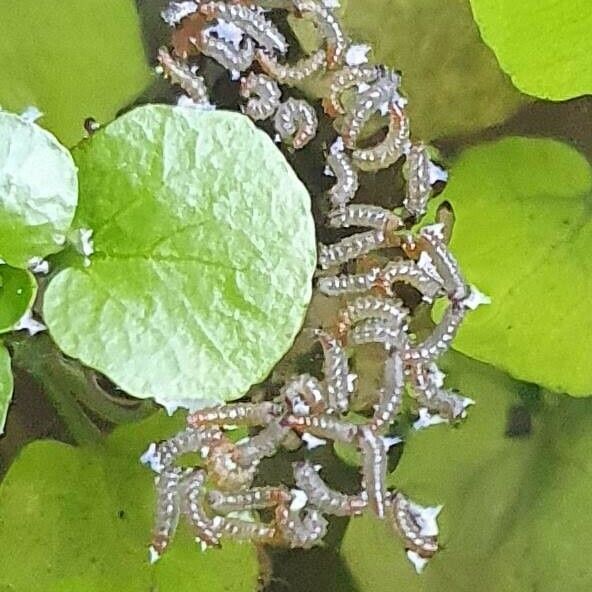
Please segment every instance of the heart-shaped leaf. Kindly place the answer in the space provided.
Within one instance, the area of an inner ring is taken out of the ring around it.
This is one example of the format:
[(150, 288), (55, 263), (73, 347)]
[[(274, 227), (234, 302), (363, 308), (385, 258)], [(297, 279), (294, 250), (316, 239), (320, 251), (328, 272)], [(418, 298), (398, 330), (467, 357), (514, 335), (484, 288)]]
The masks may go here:
[(472, 357), (491, 363), (521, 379), (537, 383), (556, 391), (581, 396), (592, 394), (592, 376), (589, 371), (589, 361), (592, 356), (592, 320), (588, 308), (589, 295), (592, 290), (592, 220), (590, 216), (592, 200), (592, 170), (584, 157), (568, 145), (550, 140), (518, 138), (507, 139), (469, 149), (460, 156), (452, 168), (449, 184), (434, 206), (445, 200), (452, 204), (456, 219), (451, 246), (468, 278), (492, 299), (491, 305), (482, 307), (467, 318), (454, 343), (455, 348)]
[(515, 85), (525, 93), (546, 99), (561, 100), (592, 93), (592, 39), (589, 33), (592, 26), (592, 12), (589, 0), (572, 0), (565, 2), (550, 0), (470, 0), (474, 15), (484, 40), (494, 51), (502, 68), (511, 76)]
[(12, 330), (15, 325), (30, 309), (34, 302), (37, 292), (37, 283), (34, 276), (28, 271), (11, 267), (7, 265), (0, 265), (0, 333)]
[(252, 383), (262, 380), (291, 344), (301, 324), (309, 301), (316, 258), (315, 234), (308, 193), (273, 142), (243, 115), (226, 112), (209, 112), (161, 105), (138, 108), (103, 129), (74, 151), (80, 171), (80, 202), (75, 225), (93, 230), (94, 253), (89, 268), (67, 268), (52, 281), (45, 296), (44, 317), (55, 340), (64, 352), (105, 373), (126, 391), (140, 397), (154, 397), (163, 404), (195, 404), (199, 399), (213, 403), (242, 396)]
[(0, 111), (0, 258), (16, 267), (27, 267), (32, 258), (45, 256), (58, 251), (63, 247), (66, 233), (73, 219), (77, 201), (77, 185), (76, 168), (70, 154), (52, 135), (33, 123), (13, 114)]
[(0, 435), (3, 433), (9, 406), (12, 398), (13, 388), (13, 377), (11, 369), (11, 362), (9, 353), (3, 345), (0, 345)]
[(441, 425), (412, 433), (405, 448), (401, 462), (390, 478), (390, 484), (424, 505), (445, 505), (438, 519), (441, 529), (441, 550), (431, 561), (422, 575), (418, 576), (406, 558), (401, 543), (384, 524), (367, 516), (350, 522), (342, 547), (342, 554), (361, 589), (384, 592), (400, 589), (409, 592), (474, 592), (476, 585), (481, 592), (522, 592), (529, 590), (552, 592), (562, 589), (585, 592), (592, 586), (592, 571), (589, 560), (592, 544), (589, 536), (592, 520), (583, 509), (591, 506), (592, 498), (588, 477), (592, 466), (592, 438), (589, 427), (592, 416), (592, 400), (579, 400), (551, 395), (537, 399), (537, 387), (516, 382), (492, 368), (455, 354), (443, 362), (444, 369), (449, 372), (449, 383), (476, 400), (467, 420), (456, 429)]
[(137, 461), (147, 442), (169, 436), (181, 423), (179, 417), (167, 418), (158, 413), (146, 421), (120, 428), (100, 446), (76, 448), (55, 441), (38, 441), (27, 446), (15, 461), (0, 486), (0, 545), (4, 551), (0, 556), (0, 585), (16, 592), (59, 592), (120, 590), (127, 592), (180, 592), (202, 590), (213, 592), (255, 592), (258, 573), (258, 566), (255, 548), (249, 544), (225, 544), (222, 549), (203, 553), (183, 528), (167, 553), (154, 567), (149, 564), (147, 541), (150, 537), (154, 504), (153, 475)]
[(139, 23), (134, 0), (42, 0), (19, 0), (19, 2), (0, 2), (0, 84), (0, 106), (18, 112), (30, 106), (36, 106), (44, 115), (40, 122), (57, 135), (61, 141), (70, 146), (74, 144), (84, 135), (84, 119), (91, 117), (102, 123), (112, 119), (118, 110), (130, 103), (149, 83), (150, 75), (141, 40)]

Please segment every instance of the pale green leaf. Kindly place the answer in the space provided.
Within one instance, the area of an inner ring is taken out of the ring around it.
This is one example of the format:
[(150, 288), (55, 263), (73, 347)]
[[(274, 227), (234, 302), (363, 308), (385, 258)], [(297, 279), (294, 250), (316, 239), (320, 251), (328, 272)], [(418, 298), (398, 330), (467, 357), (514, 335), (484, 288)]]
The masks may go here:
[(45, 114), (40, 123), (56, 134), (65, 145), (73, 145), (84, 135), (84, 119), (91, 117), (102, 123), (113, 119), (118, 110), (130, 103), (149, 83), (150, 73), (143, 49), (134, 0), (21, 0), (0, 2), (0, 106), (19, 112), (32, 105)]
[(0, 556), (0, 590), (4, 584), (16, 592), (99, 592), (108, 591), (143, 592), (193, 592), (198, 589), (213, 592), (255, 592), (258, 567), (255, 548), (249, 544), (226, 544), (222, 549), (202, 553), (185, 528), (179, 533), (167, 554), (154, 566), (149, 565), (148, 550), (154, 505), (153, 475), (137, 461), (149, 441), (166, 437), (180, 427), (180, 418), (166, 418), (159, 414), (141, 423), (120, 428), (101, 446), (78, 448), (52, 441), (39, 441), (27, 446), (16, 460), (0, 486), (0, 546), (4, 551)]
[(272, 141), (243, 115), (226, 112), (208, 112), (162, 105), (139, 108), (112, 123), (74, 151), (80, 171), (80, 202), (75, 225), (92, 229), (95, 252), (88, 267), (66, 269), (52, 281), (45, 296), (44, 317), (55, 340), (64, 352), (103, 372), (125, 390), (138, 397), (155, 397), (162, 404), (202, 400), (212, 403), (242, 396), (252, 384), (263, 379), (292, 343), (302, 321), (311, 293), (311, 279), (315, 266), (315, 234), (308, 193)]
[(10, 331), (19, 320), (29, 311), (33, 304), (37, 293), (37, 283), (34, 276), (29, 271), (15, 268), (5, 265), (0, 265), (0, 333)]
[(76, 169), (70, 153), (50, 134), (35, 124), (9, 113), (0, 112), (0, 258), (13, 266), (26, 267), (32, 257), (42, 257), (58, 251), (63, 247), (65, 236), (74, 215), (77, 201), (77, 186)]
[(589, 371), (589, 361), (592, 356), (592, 319), (587, 305), (592, 287), (592, 220), (590, 216), (592, 201), (592, 171), (586, 159), (570, 146), (552, 140), (517, 138), (507, 139), (469, 149), (460, 156), (452, 168), (449, 184), (434, 205), (446, 200), (452, 204), (456, 218), (451, 245), (468, 279), (492, 299), (491, 305), (481, 307), (469, 315), (454, 343), (455, 348), (470, 356), (502, 368), (518, 378), (543, 385), (553, 390), (579, 396), (592, 394), (592, 376)]
[(592, 7), (589, 0), (572, 0), (566, 1), (544, 0), (470, 0), (474, 14), (484, 40), (494, 51), (502, 68), (511, 76), (515, 85), (525, 93), (550, 100), (561, 100), (592, 93), (592, 38), (589, 33), (592, 26)]
[(3, 345), (0, 345), (0, 435), (4, 433), (4, 428), (13, 392), (13, 377), (11, 367), (11, 362), (9, 353)]
[[(441, 528), (441, 550), (431, 561), (422, 575), (418, 576), (406, 558), (400, 541), (384, 524), (368, 516), (350, 522), (342, 547), (342, 554), (361, 589), (384, 592), (401, 589), (407, 592), (474, 592), (477, 587), (480, 592), (554, 592), (565, 589), (575, 592), (587, 592), (592, 585), (592, 571), (589, 560), (592, 544), (589, 534), (592, 522), (585, 510), (592, 502), (588, 476), (592, 468), (592, 436), (588, 428), (592, 415), (592, 402), (548, 395), (537, 402), (533, 387), (516, 382), (489, 367), (455, 354), (442, 365), (450, 374), (450, 384), (476, 400), (467, 420), (456, 429), (443, 425), (416, 432), (409, 437), (400, 465), (390, 478), (390, 486), (399, 488), (423, 505), (444, 504), (438, 521)], [(508, 421), (518, 406), (532, 417), (532, 429), (517, 437), (508, 437)]]

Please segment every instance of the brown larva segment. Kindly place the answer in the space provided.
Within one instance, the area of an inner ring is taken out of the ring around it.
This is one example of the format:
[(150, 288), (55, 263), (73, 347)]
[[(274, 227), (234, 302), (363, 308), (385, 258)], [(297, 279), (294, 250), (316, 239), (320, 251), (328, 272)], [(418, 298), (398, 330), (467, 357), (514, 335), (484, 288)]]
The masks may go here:
[(359, 431), (358, 446), (362, 455), (362, 472), (364, 489), (367, 495), (368, 503), (371, 510), (380, 518), (384, 518), (385, 514), (385, 505), (387, 497), (386, 486), (387, 464), (387, 447), (384, 439), (376, 434), (370, 426), (365, 425), (359, 427)]
[[(401, 537), (405, 545), (406, 549), (416, 552), (419, 556), (426, 559), (432, 557), (438, 550), (437, 527), (435, 524), (435, 516), (431, 520), (426, 520), (422, 515), (427, 509), (417, 505), (412, 502), (401, 492), (396, 492), (392, 497), (392, 523), (396, 531)], [(440, 510), (436, 507), (434, 515)]]
[(328, 69), (334, 69), (338, 67), (343, 63), (347, 49), (349, 44), (343, 30), (334, 13), (320, 2), (312, 0), (293, 0), (294, 6), (303, 18), (310, 20), (314, 23), (320, 34), (324, 38), (326, 47), (326, 61)]
[(287, 402), (292, 414), (299, 415), (304, 415), (320, 413), (326, 410), (329, 402), (323, 386), (317, 378), (307, 374), (303, 374), (288, 381), (281, 391), (281, 395)]
[(359, 187), (359, 180), (358, 175), (352, 164), (350, 157), (342, 150), (333, 149), (327, 157), (326, 163), (328, 168), (335, 176), (337, 180), (335, 184), (328, 192), (330, 201), (333, 207), (337, 208), (341, 208), (351, 201), (354, 197)]
[(157, 558), (165, 552), (176, 530), (178, 524), (181, 511), (181, 494), (179, 486), (182, 475), (182, 469), (178, 468), (166, 468), (155, 480), (156, 495), (157, 499), (156, 503), (155, 522), (153, 530), (152, 543), (152, 549)]
[(388, 226), (394, 230), (400, 228), (403, 224), (402, 220), (391, 211), (387, 209), (377, 206), (361, 204), (354, 204), (333, 210), (329, 213), (328, 220), (329, 226), (340, 228), (359, 227), (373, 228), (379, 230), (385, 230)]
[(347, 495), (329, 488), (319, 474), (316, 468), (308, 461), (294, 463), (294, 475), (296, 486), (306, 494), (309, 503), (325, 514), (340, 516), (351, 516), (361, 514), (367, 505), (367, 503), (363, 496), (355, 496)]
[(221, 514), (228, 514), (234, 512), (263, 509), (274, 507), (279, 504), (289, 502), (291, 498), (289, 491), (283, 487), (258, 487), (246, 491), (234, 492), (230, 493), (214, 490), (208, 492), (207, 497), (208, 504), (214, 512)]
[(405, 380), (403, 361), (398, 353), (394, 353), (386, 360), (384, 371), (384, 385), (380, 390), (378, 403), (376, 407), (372, 421), (372, 428), (376, 430), (387, 429), (399, 414), (402, 406)]
[(281, 84), (292, 86), (298, 85), (308, 78), (316, 74), (323, 72), (326, 66), (327, 59), (325, 49), (320, 49), (309, 56), (303, 58), (294, 64), (281, 64), (276, 57), (260, 50), (256, 54), (256, 59), (265, 73)]
[(275, 519), (279, 533), (285, 543), (291, 548), (296, 548), (309, 549), (321, 543), (326, 533), (328, 524), (326, 520), (319, 511), (313, 508), (306, 509), (302, 512), (290, 510), (288, 506), (279, 506), (276, 510)]
[(161, 47), (158, 51), (157, 58), (164, 76), (170, 80), (172, 84), (180, 86), (195, 103), (205, 106), (210, 106), (209, 102), (208, 91), (203, 78), (195, 73), (186, 63), (171, 56), (166, 47)]
[(390, 107), (388, 131), (383, 141), (376, 145), (368, 148), (358, 148), (353, 151), (352, 156), (352, 160), (355, 166), (361, 170), (368, 172), (375, 172), (389, 167), (399, 160), (403, 154), (407, 152), (409, 145), (409, 120), (405, 113), (400, 109), (396, 103), (392, 103)]
[(351, 260), (356, 259), (375, 250), (388, 247), (389, 245), (383, 230), (373, 230), (365, 232), (358, 233), (342, 239), (336, 243), (329, 245), (320, 244), (319, 249), (319, 265), (324, 269), (344, 264)]
[(235, 458), (240, 466), (247, 467), (255, 466), (264, 458), (270, 457), (274, 455), (284, 439), (289, 434), (289, 428), (282, 424), (280, 420), (275, 420), (258, 433), (247, 440), (236, 444)]
[(316, 135), (318, 124), (316, 113), (312, 106), (304, 100), (290, 98), (280, 105), (276, 112), (274, 119), (275, 128), (281, 139), (287, 143), (292, 145), (294, 149), (301, 149), (311, 141)]
[(345, 413), (349, 407), (349, 398), (351, 389), (348, 358), (346, 353), (340, 342), (336, 338), (325, 332), (321, 330), (316, 332), (316, 336), (323, 350), (324, 357), (323, 366), (324, 384), (327, 397), (327, 402), (330, 409)]
[(320, 414), (321, 415), (304, 417), (304, 416), (287, 415), (283, 421), (286, 426), (299, 432), (306, 432), (318, 438), (329, 439), (345, 443), (350, 443), (354, 441), (358, 433), (358, 426), (347, 421), (339, 419), (334, 415)]
[(283, 410), (282, 406), (275, 403), (267, 402), (259, 403), (240, 403), (221, 405), (202, 409), (188, 415), (187, 419), (187, 423), (190, 427), (197, 428), (204, 426), (239, 425), (244, 426), (253, 426), (266, 425), (281, 415)]
[(380, 277), (382, 269), (376, 267), (364, 274), (358, 274), (331, 276), (322, 277), (318, 279), (317, 287), (320, 292), (328, 296), (336, 296), (368, 292), (376, 283)]
[(441, 293), (443, 288), (442, 284), (432, 277), (415, 262), (401, 259), (389, 262), (382, 271), (377, 283), (382, 283), (390, 287), (395, 282), (402, 282), (408, 284), (418, 290), (422, 295), (424, 300), (430, 302)]
[(393, 324), (380, 318), (369, 318), (357, 324), (349, 331), (347, 341), (349, 345), (356, 346), (373, 343), (378, 343), (383, 344), (388, 349), (402, 350), (406, 347), (407, 341), (407, 336), (402, 326), (393, 325)]
[(266, 120), (274, 114), (280, 104), (281, 92), (276, 82), (268, 76), (251, 72), (247, 77), (241, 80), (241, 84), (240, 93), (243, 98), (248, 99), (247, 103), (244, 109), (245, 114), (257, 121)]

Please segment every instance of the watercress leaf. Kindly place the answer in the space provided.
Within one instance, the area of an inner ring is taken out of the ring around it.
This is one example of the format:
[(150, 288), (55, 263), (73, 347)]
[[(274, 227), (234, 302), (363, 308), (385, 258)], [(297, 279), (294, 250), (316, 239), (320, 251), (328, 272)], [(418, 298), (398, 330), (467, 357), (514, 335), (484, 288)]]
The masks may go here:
[(214, 403), (239, 397), (254, 383), (263, 379), (291, 344), (301, 324), (311, 293), (311, 281), (316, 259), (315, 235), (308, 192), (270, 139), (243, 115), (160, 105), (137, 108), (100, 131), (73, 152), (80, 171), (80, 200), (75, 225), (93, 230), (94, 253), (89, 267), (65, 269), (51, 282), (45, 296), (44, 317), (56, 342), (66, 353), (103, 372), (126, 391), (138, 397), (155, 397), (160, 404), (194, 404), (199, 400)]
[(76, 207), (78, 186), (75, 166), (70, 154), (52, 135), (35, 124), (13, 114), (0, 111), (0, 258), (11, 265), (26, 268), (32, 258), (45, 256), (60, 250), (65, 240), (65, 234), (71, 224)]
[(589, 57), (592, 52), (592, 40), (589, 34), (592, 23), (592, 11), (588, 0), (573, 0), (569, 2), (557, 2), (553, 0), (526, 0), (519, 2), (508, 0), (470, 0), (474, 15), (484, 41), (492, 48), (503, 70), (510, 75), (514, 84), (525, 93), (550, 100), (563, 100), (592, 92), (592, 62)]
[(581, 396), (592, 394), (592, 380), (588, 368), (592, 352), (592, 323), (587, 304), (591, 287), (592, 220), (590, 216), (592, 197), (592, 170), (585, 158), (570, 146), (551, 140), (519, 138), (508, 138), (466, 150), (453, 165), (449, 184), (434, 206), (445, 200), (452, 204), (456, 219), (451, 246), (469, 280), (493, 300), (469, 315), (453, 345), (456, 349), (479, 360), (491, 363), (519, 378), (540, 384), (556, 391)]
[[(467, 0), (349, 0), (342, 3), (340, 14), (347, 34), (357, 43), (368, 43), (372, 49), (369, 55), (374, 62), (385, 64), (403, 72), (402, 88), (409, 100), (408, 109), (415, 134), (425, 140), (475, 131), (499, 123), (515, 112), (524, 100), (500, 69), (493, 54), (481, 40)], [(307, 47), (311, 47), (310, 29), (305, 23), (296, 27)], [(326, 92), (326, 84), (315, 87), (321, 92)]]
[(0, 103), (4, 108), (19, 112), (32, 105), (44, 114), (41, 123), (69, 147), (82, 138), (84, 131), (83, 122), (89, 116), (102, 123), (111, 120), (120, 109), (130, 103), (149, 83), (150, 73), (141, 40), (139, 23), (134, 0), (43, 0), (20, 0), (20, 2), (0, 2), (0, 69), (3, 74), (0, 80)]
[[(252, 544), (225, 544), (222, 549), (202, 553), (185, 527), (181, 529), (168, 551), (156, 565), (151, 566), (148, 559), (148, 549), (154, 504), (153, 475), (137, 461), (149, 441), (167, 437), (182, 425), (182, 418), (157, 414), (145, 421), (119, 428), (101, 446), (76, 448), (56, 441), (37, 441), (26, 447), (9, 470), (0, 487), (0, 543), (4, 551), (0, 557), (0, 590), (4, 584), (16, 592), (70, 592), (74, 590), (108, 590), (176, 592), (207, 590), (213, 592), (255, 592), (258, 573), (256, 550)], [(22, 569), (25, 556), (28, 568)]]
[(14, 326), (30, 309), (34, 302), (37, 292), (37, 283), (34, 276), (29, 271), (15, 268), (7, 265), (0, 265), (0, 333), (12, 330)]
[(10, 356), (6, 348), (2, 345), (0, 345), (0, 435), (4, 433), (4, 428), (13, 391), (13, 377), (11, 369), (11, 363)]
[[(419, 578), (405, 556), (401, 542), (385, 524), (368, 516), (350, 522), (342, 546), (342, 553), (354, 578), (363, 588), (378, 592), (404, 589), (410, 592), (473, 591), (477, 581), (482, 592), (522, 592), (526, 590), (553, 592), (565, 586), (577, 592), (586, 592), (592, 582), (592, 572), (588, 559), (592, 546), (588, 534), (592, 521), (581, 509), (590, 505), (592, 498), (587, 477), (591, 468), (592, 437), (588, 428), (592, 413), (592, 401), (549, 395), (536, 399), (536, 387), (517, 382), (490, 367), (453, 353), (442, 365), (449, 374), (449, 383), (477, 401), (466, 420), (457, 430), (443, 424), (409, 434), (401, 462), (389, 479), (391, 487), (398, 488), (423, 505), (445, 505), (439, 517), (441, 549)], [(521, 430), (513, 430), (513, 438), (507, 434), (518, 409), (528, 417)]]

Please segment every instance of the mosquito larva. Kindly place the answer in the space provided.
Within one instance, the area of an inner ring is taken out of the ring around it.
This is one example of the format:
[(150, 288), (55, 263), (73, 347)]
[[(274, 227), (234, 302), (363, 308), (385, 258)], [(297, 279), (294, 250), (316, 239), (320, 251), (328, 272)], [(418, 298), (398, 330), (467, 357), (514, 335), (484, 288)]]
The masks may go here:
[(318, 122), (315, 110), (310, 104), (303, 100), (289, 98), (285, 102), (280, 104), (276, 112), (274, 119), (275, 128), (281, 139), (290, 144), (296, 149), (301, 149), (313, 139), (317, 132)]
[(199, 7), (197, 3), (191, 0), (186, 1), (176, 2), (170, 2), (166, 8), (161, 13), (161, 17), (169, 26), (173, 27), (177, 25), (186, 17), (197, 12)]
[(328, 296), (335, 296), (368, 292), (373, 287), (380, 278), (382, 270), (376, 266), (368, 272), (363, 274), (357, 274), (320, 277), (317, 283), (317, 287), (320, 292)]
[(352, 385), (350, 379), (348, 358), (344, 349), (338, 340), (324, 331), (320, 330), (316, 332), (316, 336), (323, 350), (324, 357), (323, 368), (324, 384), (327, 396), (327, 402), (330, 409), (345, 413), (349, 407), (349, 397)]
[(371, 426), (376, 430), (387, 428), (393, 422), (400, 412), (403, 400), (405, 378), (404, 371), (403, 361), (398, 353), (394, 353), (386, 360), (384, 371), (384, 386), (380, 389), (378, 405), (376, 405)]
[(329, 226), (340, 228), (359, 227), (373, 228), (379, 230), (386, 230), (387, 226), (394, 230), (400, 228), (403, 224), (402, 220), (392, 212), (390, 210), (377, 206), (361, 204), (354, 204), (348, 206), (333, 210), (329, 213), (328, 220)]
[(258, 487), (249, 490), (230, 493), (214, 490), (208, 492), (207, 497), (208, 504), (214, 512), (221, 514), (228, 514), (234, 512), (249, 510), (255, 510), (273, 507), (281, 503), (286, 503), (290, 501), (291, 497), (289, 491), (283, 487)]
[(347, 495), (329, 488), (313, 465), (308, 461), (294, 463), (294, 474), (296, 486), (304, 492), (308, 498), (309, 503), (317, 508), (324, 513), (339, 516), (350, 516), (360, 514), (365, 508), (367, 503), (363, 496), (353, 496)]
[(368, 253), (375, 250), (388, 247), (389, 245), (383, 230), (369, 230), (371, 231), (357, 233), (330, 245), (320, 244), (319, 249), (318, 261), (322, 269), (327, 269), (334, 266), (341, 265)]
[(329, 198), (333, 207), (337, 208), (341, 208), (353, 199), (359, 187), (359, 180), (357, 172), (354, 168), (350, 158), (345, 152), (342, 140), (339, 138), (331, 147), (326, 163), (327, 167), (326, 174), (332, 173), (337, 179), (336, 183), (329, 191)]
[(358, 426), (347, 421), (338, 419), (334, 415), (322, 414), (315, 416), (303, 416), (287, 415), (283, 421), (286, 426), (300, 432), (304, 431), (318, 438), (335, 440), (340, 442), (349, 443), (353, 442), (357, 435), (358, 431)]
[(327, 60), (325, 49), (319, 49), (309, 56), (303, 58), (294, 64), (281, 64), (276, 57), (260, 50), (256, 54), (256, 59), (265, 73), (281, 84), (289, 86), (295, 86), (312, 76), (321, 72), (325, 69)]
[(282, 397), (287, 401), (291, 411), (295, 415), (306, 415), (319, 413), (325, 411), (328, 405), (328, 398), (320, 381), (316, 378), (308, 374), (303, 374), (292, 379), (285, 384), (281, 391)]
[(383, 141), (376, 145), (368, 148), (356, 148), (352, 154), (352, 160), (355, 166), (361, 170), (368, 172), (374, 172), (389, 167), (396, 162), (408, 150), (409, 142), (409, 121), (405, 113), (393, 102), (390, 108), (389, 117), (389, 125), (387, 133)]
[(273, 115), (279, 106), (281, 97), (281, 92), (276, 82), (268, 76), (251, 72), (247, 77), (241, 80), (241, 84), (240, 93), (243, 98), (248, 99), (244, 112), (254, 120), (258, 121), (267, 119)]
[(187, 420), (187, 424), (191, 427), (197, 428), (203, 426), (219, 426), (225, 424), (251, 426), (266, 425), (282, 414), (283, 409), (281, 405), (269, 402), (263, 402), (259, 403), (240, 403), (221, 405), (202, 409), (188, 415)]
[(424, 271), (416, 262), (399, 259), (388, 263), (382, 271), (379, 280), (391, 286), (394, 282), (402, 282), (410, 285), (419, 291), (427, 302), (431, 302), (442, 291), (443, 285)]
[(362, 455), (362, 472), (364, 488), (367, 494), (368, 504), (370, 508), (379, 518), (383, 518), (385, 514), (385, 505), (387, 496), (386, 487), (387, 461), (387, 446), (384, 439), (380, 436), (376, 435), (370, 426), (364, 425), (359, 427), (359, 431), (358, 446)]

